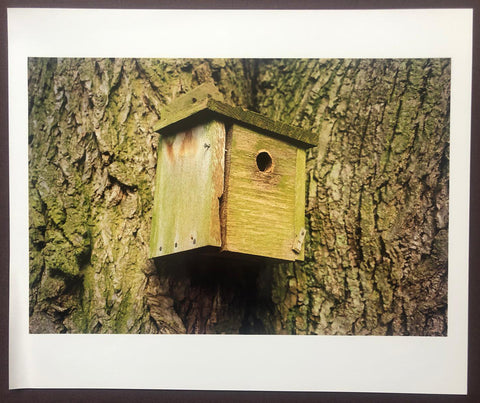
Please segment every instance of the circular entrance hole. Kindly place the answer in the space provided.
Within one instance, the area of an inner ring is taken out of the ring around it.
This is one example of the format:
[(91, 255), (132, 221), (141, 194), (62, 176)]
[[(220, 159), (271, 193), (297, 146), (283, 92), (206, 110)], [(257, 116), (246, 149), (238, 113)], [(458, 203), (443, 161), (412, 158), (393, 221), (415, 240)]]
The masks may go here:
[(263, 172), (271, 172), (273, 168), (273, 161), (271, 155), (266, 151), (262, 151), (260, 152), (259, 152), (256, 158), (256, 163), (259, 170)]

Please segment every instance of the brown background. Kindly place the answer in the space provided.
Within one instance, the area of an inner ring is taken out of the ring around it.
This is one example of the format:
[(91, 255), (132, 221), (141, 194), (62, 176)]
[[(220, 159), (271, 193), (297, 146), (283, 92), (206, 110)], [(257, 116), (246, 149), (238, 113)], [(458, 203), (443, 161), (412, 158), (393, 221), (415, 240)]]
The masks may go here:
[[(479, 320), (480, 298), (476, 288), (480, 283), (480, 278), (477, 268), (480, 264), (478, 248), (480, 215), (476, 207), (480, 194), (480, 181), (477, 175), (479, 171), (480, 142), (478, 136), (479, 120), (477, 111), (479, 111), (479, 61), (478, 28), (480, 24), (478, 13), (480, 4), (478, 0), (462, 1), (447, 0), (441, 1), (356, 1), (352, 0), (322, 1), (258, 1), (158, 1), (87, 0), (83, 1), (7, 1), (1, 0), (0, 17), (0, 95), (0, 148), (1, 152), (0, 165), (0, 187), (6, 191), (0, 193), (1, 224), (0, 239), (0, 259), (2, 263), (0, 273), (0, 311), (1, 315), (0, 336), (0, 401), (17, 402), (29, 401), (44, 402), (66, 401), (75, 402), (89, 401), (94, 402), (123, 402), (138, 401), (142, 402), (165, 401), (248, 401), (303, 402), (324, 401), (339, 402), (354, 401), (371, 402), (416, 401), (446, 402), (455, 401), (480, 401), (479, 347), (480, 331)], [(345, 393), (296, 393), (262, 392), (140, 391), (105, 390), (32, 390), (8, 391), (8, 269), (9, 247), (8, 216), (8, 148), (7, 35), (7, 7), (131, 8), (190, 8), (233, 9), (238, 8), (263, 9), (361, 9), (396, 8), (474, 8), (474, 33), (472, 119), (471, 158), (470, 266), (469, 329), (469, 396), (400, 395)]]

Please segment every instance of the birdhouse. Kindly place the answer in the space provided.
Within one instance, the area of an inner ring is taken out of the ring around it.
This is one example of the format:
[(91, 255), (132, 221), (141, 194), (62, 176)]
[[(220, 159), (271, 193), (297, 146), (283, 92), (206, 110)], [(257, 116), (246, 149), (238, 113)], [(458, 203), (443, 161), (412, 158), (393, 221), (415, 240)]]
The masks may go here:
[(222, 96), (214, 86), (206, 84), (180, 97), (172, 103), (154, 128), (160, 133), (159, 141), (151, 240), (150, 245), (150, 257), (154, 258), (195, 249), (223, 254), (229, 253), (258, 256), (288, 261), (303, 260), (303, 249), (305, 209), (305, 171), (306, 149), (315, 145), (314, 135), (310, 132), (275, 121), (253, 112), (221, 102)]

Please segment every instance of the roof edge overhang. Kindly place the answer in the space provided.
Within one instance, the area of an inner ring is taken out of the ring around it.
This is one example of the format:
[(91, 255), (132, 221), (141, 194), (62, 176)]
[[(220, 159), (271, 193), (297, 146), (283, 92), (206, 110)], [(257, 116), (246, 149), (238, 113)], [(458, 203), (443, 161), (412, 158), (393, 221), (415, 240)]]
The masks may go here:
[(318, 136), (314, 133), (303, 129), (270, 119), (260, 114), (238, 107), (234, 107), (225, 103), (212, 98), (206, 98), (200, 101), (196, 101), (187, 108), (169, 113), (162, 119), (154, 125), (153, 130), (162, 134), (166, 135), (175, 133), (187, 127), (188, 125), (213, 118), (221, 121), (237, 123), (237, 124), (258, 130), (268, 135), (292, 142), (304, 148), (309, 148), (318, 145)]

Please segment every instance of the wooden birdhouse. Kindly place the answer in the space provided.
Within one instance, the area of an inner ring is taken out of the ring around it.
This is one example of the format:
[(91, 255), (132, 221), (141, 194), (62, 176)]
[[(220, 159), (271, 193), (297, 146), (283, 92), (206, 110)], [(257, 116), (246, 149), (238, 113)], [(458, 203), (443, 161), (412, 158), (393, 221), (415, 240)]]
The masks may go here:
[(305, 189), (305, 161), (306, 149), (315, 145), (314, 135), (307, 131), (274, 121), (259, 114), (225, 104), (219, 100), (222, 96), (213, 85), (206, 84), (180, 97), (171, 104), (154, 129), (160, 133), (159, 142), (151, 241), (150, 246), (150, 257), (154, 258), (194, 249), (201, 249), (223, 254), (230, 253), (252, 255), (289, 261), (303, 260)]

